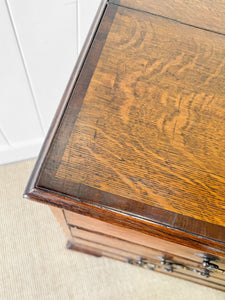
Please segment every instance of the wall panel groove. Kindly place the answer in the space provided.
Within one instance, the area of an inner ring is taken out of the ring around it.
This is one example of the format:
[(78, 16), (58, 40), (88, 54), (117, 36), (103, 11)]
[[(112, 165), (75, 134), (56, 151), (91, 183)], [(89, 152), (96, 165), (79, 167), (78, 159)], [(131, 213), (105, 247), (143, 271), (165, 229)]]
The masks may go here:
[(6, 136), (2, 130), (1, 128), (0, 131), (0, 146), (3, 145), (11, 146), (10, 145), (10, 144)]
[(36, 110), (37, 117), (39, 121), (42, 132), (44, 135), (44, 131), (43, 124), (41, 118), (40, 113), (37, 102), (35, 98), (34, 92), (32, 87), (32, 83), (30, 79), (29, 73), (27, 68), (26, 63), (22, 49), (16, 29), (13, 18), (8, 1), (6, 0), (5, 1), (8, 13), (10, 20), (11, 25), (14, 33), (17, 45), (21, 58), (25, 73), (32, 97), (33, 103)]
[(30, 152), (32, 156), (38, 153), (41, 144), (33, 141), (38, 141), (43, 140), (43, 135), (33, 102), (31, 93), (25, 72), (22, 60), (12, 25), (8, 11), (6, 1), (0, 1), (0, 39), (1, 43), (0, 52), (0, 77), (1, 81), (0, 96), (0, 128), (1, 132), (0, 137), (0, 164), (15, 161), (19, 159), (29, 158), (27, 151), (31, 144), (35, 144), (32, 151)]
[(45, 133), (48, 129), (71, 73), (77, 57), (76, 15), (77, 1), (55, 0), (42, 0), (38, 1), (32, 0), (29, 1), (25, 0), (8, 0), (15, 24), (17, 33), (21, 46), (30, 79), (39, 110)]

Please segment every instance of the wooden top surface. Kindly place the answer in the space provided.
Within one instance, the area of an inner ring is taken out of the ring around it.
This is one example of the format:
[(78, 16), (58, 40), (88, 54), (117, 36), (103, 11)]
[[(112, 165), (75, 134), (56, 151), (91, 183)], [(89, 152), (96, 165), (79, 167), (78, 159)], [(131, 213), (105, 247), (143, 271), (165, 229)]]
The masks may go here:
[[(175, 228), (191, 231), (199, 235), (211, 235), (211, 239), (225, 240), (225, 100), (225, 35), (183, 24), (177, 21), (121, 6), (109, 4), (103, 18), (70, 98), (62, 120), (54, 138), (37, 183), (38, 187), (58, 192), (89, 203), (145, 218), (151, 218)], [(139, 3), (148, 1), (135, 1)]]

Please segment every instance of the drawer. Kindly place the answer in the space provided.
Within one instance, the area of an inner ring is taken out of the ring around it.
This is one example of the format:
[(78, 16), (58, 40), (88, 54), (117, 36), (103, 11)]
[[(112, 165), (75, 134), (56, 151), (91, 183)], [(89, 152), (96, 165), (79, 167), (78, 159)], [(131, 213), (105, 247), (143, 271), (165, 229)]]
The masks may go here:
[[(70, 226), (72, 237), (76, 240), (88, 242), (93, 242), (101, 246), (105, 246), (109, 247), (116, 252), (119, 251), (123, 253), (129, 253), (131, 261), (130, 262), (136, 264), (137, 260), (137, 257), (141, 257), (145, 259), (145, 263), (147, 264), (148, 259), (157, 265), (165, 265), (165, 270), (169, 271), (168, 266), (173, 268), (172, 262), (174, 262), (179, 270), (183, 267), (187, 266), (190, 269), (189, 272), (196, 272), (203, 269), (202, 263), (201, 263), (171, 254), (148, 247), (139, 245), (131, 242), (108, 235), (97, 232), (93, 232), (88, 229)], [(210, 277), (219, 279), (223, 281), (225, 286), (225, 274), (217, 273), (211, 273)], [(204, 272), (202, 272), (201, 276), (203, 276)]]
[[(187, 247), (167, 241), (135, 231), (117, 226), (92, 218), (64, 210), (64, 215), (67, 223), (70, 227), (77, 226), (81, 228), (87, 229), (90, 231), (101, 233), (105, 235), (103, 239), (106, 238), (107, 235), (128, 242), (132, 242), (133, 247), (137, 248), (141, 246), (150, 248), (154, 251), (160, 251), (160, 255), (167, 253), (168, 254), (173, 255), (177, 257), (181, 257), (194, 262), (198, 263), (202, 263), (203, 259), (201, 255), (205, 254), (195, 249)], [(224, 258), (216, 257), (220, 264), (220, 268), (225, 269), (225, 262)], [(72, 232), (74, 235), (76, 230), (72, 229)], [(116, 243), (120, 243), (118, 239)]]
[[(154, 251), (152, 254), (150, 250), (147, 256), (142, 257), (141, 253), (137, 254), (133, 252), (129, 252), (127, 248), (125, 249), (118, 248), (116, 243), (113, 247), (110, 246), (109, 239), (105, 240), (105, 244), (90, 240), (87, 240), (83, 230), (77, 229), (77, 236), (72, 238), (69, 244), (69, 249), (76, 250), (88, 253), (89, 251), (93, 253), (97, 253), (96, 257), (97, 256), (103, 256), (115, 259), (120, 261), (129, 263), (132, 265), (144, 268), (144, 269), (158, 272), (189, 280), (198, 283), (219, 289), (220, 290), (225, 291), (225, 283), (224, 278), (220, 275), (214, 274), (208, 278), (198, 274), (190, 269), (194, 269), (194, 266), (190, 267), (189, 265), (189, 270), (187, 269), (179, 268), (178, 266), (171, 271), (171, 266), (167, 263), (171, 260), (169, 260), (163, 265), (161, 264), (161, 260)], [(174, 258), (174, 262), (178, 263), (180, 261), (185, 261), (180, 258)], [(196, 265), (193, 261), (190, 265)], [(95, 233), (95, 239), (97, 234)]]
[[(106, 245), (114, 249), (128, 252), (135, 257), (149, 257), (160, 260), (160, 258), (165, 257), (172, 260), (176, 257), (179, 261), (179, 263), (188, 264), (194, 267), (201, 267), (201, 263), (193, 260), (189, 260), (185, 258), (173, 255), (164, 251), (157, 250), (153, 248), (145, 246), (113, 236), (94, 231), (92, 231), (89, 229), (76, 226), (69, 226), (71, 231), (72, 237), (76, 239), (79, 239), (87, 241), (91, 241), (96, 243), (100, 245)], [(224, 279), (225, 281), (225, 276)]]

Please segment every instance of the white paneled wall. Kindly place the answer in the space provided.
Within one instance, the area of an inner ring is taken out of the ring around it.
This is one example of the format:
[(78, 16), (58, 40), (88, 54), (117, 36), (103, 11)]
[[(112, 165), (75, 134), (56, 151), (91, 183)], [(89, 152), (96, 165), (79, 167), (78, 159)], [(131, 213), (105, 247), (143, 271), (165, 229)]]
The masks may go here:
[(0, 131), (0, 147), (6, 147), (10, 144), (9, 143), (3, 133)]
[(97, 9), (101, 2), (101, 0), (80, 0), (78, 6), (78, 21), (80, 30), (78, 32), (78, 50), (80, 51), (83, 45), (87, 34), (91, 25), (91, 23), (96, 13)]
[(0, 0), (0, 7), (0, 129), (0, 164), (16, 161), (33, 157), (37, 155), (49, 127), (77, 58), (77, 57), (101, 0), (77, 0), (73, 1), (67, 0)]

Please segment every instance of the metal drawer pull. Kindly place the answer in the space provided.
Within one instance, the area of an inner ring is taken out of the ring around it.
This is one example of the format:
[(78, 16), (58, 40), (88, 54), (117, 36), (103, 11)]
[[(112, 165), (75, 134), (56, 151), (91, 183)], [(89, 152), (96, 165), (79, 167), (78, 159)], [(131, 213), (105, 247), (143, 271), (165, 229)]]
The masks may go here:
[(190, 271), (207, 278), (210, 277), (211, 272), (212, 273), (216, 273), (225, 274), (225, 270), (221, 269), (215, 264), (210, 263), (210, 261), (203, 261), (203, 266), (205, 267), (201, 269), (197, 269), (186, 266), (182, 264), (179, 264), (167, 259), (164, 257), (160, 257), (161, 259), (160, 264), (151, 263), (148, 259), (145, 259), (141, 257), (136, 260), (134, 259), (126, 259), (129, 264), (140, 266), (140, 267), (152, 270), (159, 269), (163, 270), (166, 272), (173, 273), (173, 271), (177, 269), (181, 269)]
[(203, 262), (202, 263), (203, 267), (206, 267), (208, 269), (219, 269), (219, 266), (214, 263), (210, 262), (212, 261), (216, 261), (219, 259), (216, 257), (211, 255), (203, 254), (197, 254), (195, 255), (201, 258), (203, 258)]

